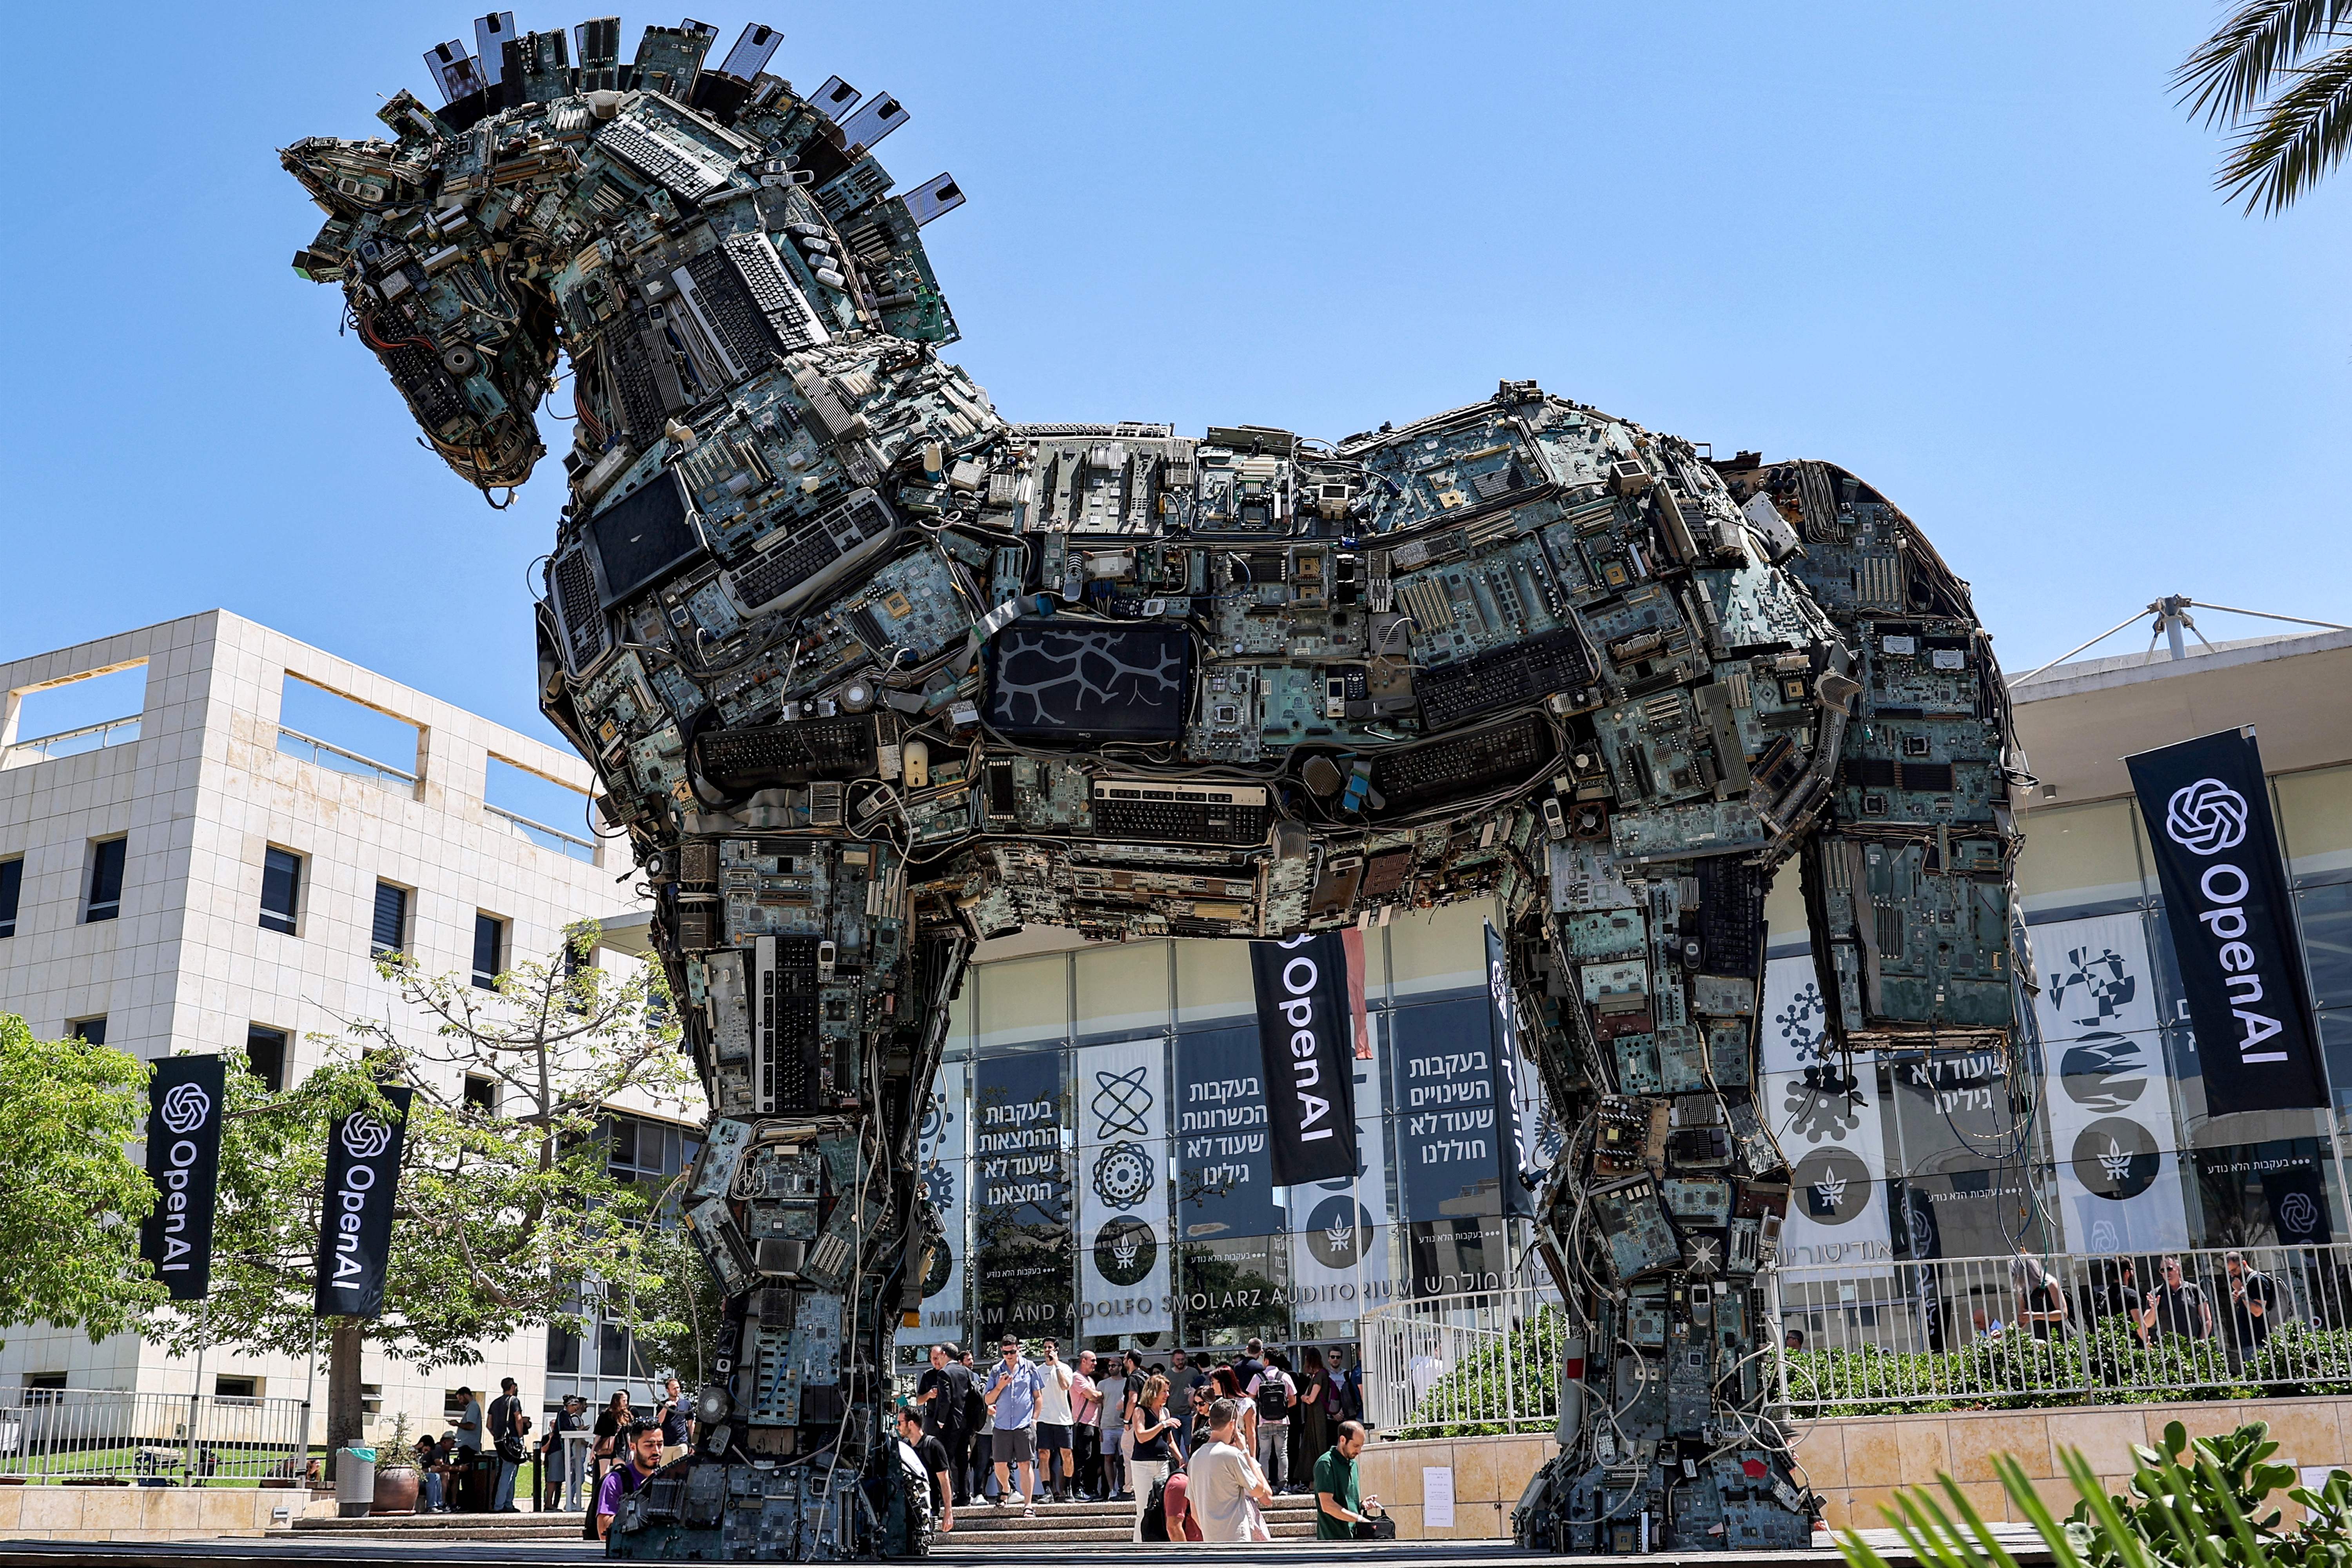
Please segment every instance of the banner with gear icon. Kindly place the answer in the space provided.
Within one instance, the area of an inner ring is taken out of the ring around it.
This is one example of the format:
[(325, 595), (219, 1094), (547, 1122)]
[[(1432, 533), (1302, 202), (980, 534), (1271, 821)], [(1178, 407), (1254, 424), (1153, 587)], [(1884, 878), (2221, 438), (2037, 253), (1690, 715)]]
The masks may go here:
[(1886, 1146), (1876, 1064), (1868, 1052), (1841, 1056), (1827, 1034), (1824, 1001), (1811, 955), (1774, 958), (1766, 965), (1761, 1047), (1763, 1075), (1758, 1101), (1790, 1165), (1791, 1190), (1778, 1255), (1786, 1263), (1853, 1265), (1892, 1259), (1891, 1230), (1885, 1197)]
[(970, 1063), (956, 1060), (940, 1066), (917, 1142), (917, 1163), (925, 1192), (945, 1235), (945, 1248), (933, 1252), (925, 1280), (919, 1325), (900, 1330), (899, 1340), (923, 1347), (944, 1341), (970, 1342), (964, 1261), (969, 1243), (966, 1205), (970, 1174), (967, 1152), (970, 1114)]
[(1171, 1249), (1165, 1037), (1157, 1037), (1081, 1047), (1075, 1052), (1078, 1127), (1079, 1334), (1083, 1335), (1146, 1335), (1172, 1330), (1171, 1269)]
[(2043, 1093), (2066, 1248), (2102, 1254), (2189, 1245), (2175, 1121), (2145, 923), (2136, 912), (2038, 924), (2029, 931), (2040, 992), (2034, 1003), (2044, 1071)]

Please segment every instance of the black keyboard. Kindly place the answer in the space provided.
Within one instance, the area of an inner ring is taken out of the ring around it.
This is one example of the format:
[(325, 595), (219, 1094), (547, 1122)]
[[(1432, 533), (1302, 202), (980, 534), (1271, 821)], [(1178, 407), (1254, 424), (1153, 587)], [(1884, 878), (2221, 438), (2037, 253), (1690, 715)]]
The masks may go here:
[(1486, 730), (1426, 742), (1376, 755), (1370, 783), (1382, 803), (1370, 814), (1375, 821), (1407, 815), (1454, 801), (1471, 799), (1527, 781), (1557, 760), (1559, 748), (1552, 727), (1540, 714), (1528, 713)]
[(816, 938), (781, 937), (761, 941), (761, 947), (773, 941), (773, 967), (762, 967), (758, 976), (760, 1019), (760, 1062), (763, 1106), (773, 1114), (817, 1110), (813, 1101), (820, 1079)]
[(639, 317), (612, 323), (604, 334), (604, 354), (620, 397), (623, 419), (636, 445), (643, 448), (660, 437), (666, 427), (666, 406), (642, 334), (647, 324)]
[(707, 731), (695, 738), (691, 750), (695, 772), (721, 792), (740, 795), (761, 789), (802, 784), (815, 779), (845, 779), (872, 775), (878, 765), (877, 725), (872, 714), (796, 721), (745, 729)]
[(1555, 693), (1580, 689), (1591, 684), (1595, 673), (1580, 636), (1571, 628), (1560, 628), (1508, 647), (1493, 649), (1459, 663), (1413, 669), (1412, 683), (1425, 731), (1446, 730), (1505, 708), (1532, 704)]
[(1762, 910), (1770, 875), (1729, 857), (1713, 857), (1699, 862), (1698, 933), (1701, 945), (1700, 973), (1753, 979), (1758, 973), (1766, 925)]
[(1096, 837), (1138, 841), (1255, 845), (1264, 842), (1272, 820), (1268, 792), (1263, 786), (1186, 784), (1105, 779), (1096, 781), (1092, 797)]
[(759, 551), (746, 563), (728, 574), (737, 603), (754, 614), (813, 578), (848, 552), (888, 535), (893, 531), (889, 513), (872, 490), (862, 490), (793, 528), (782, 542)]

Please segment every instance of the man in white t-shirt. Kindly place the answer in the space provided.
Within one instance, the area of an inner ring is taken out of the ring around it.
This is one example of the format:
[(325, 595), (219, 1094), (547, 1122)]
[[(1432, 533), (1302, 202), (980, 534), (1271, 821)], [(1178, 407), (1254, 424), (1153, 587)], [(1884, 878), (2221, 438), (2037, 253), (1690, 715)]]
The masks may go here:
[(1234, 1400), (1220, 1397), (1210, 1405), (1210, 1439), (1196, 1449), (1188, 1463), (1190, 1506), (1198, 1517), (1205, 1543), (1247, 1542), (1253, 1500), (1262, 1509), (1272, 1502), (1272, 1491), (1260, 1477), (1254, 1462), (1235, 1443), (1239, 1408)]
[(1070, 1364), (1059, 1362), (1057, 1340), (1048, 1336), (1041, 1341), (1036, 1412), (1037, 1474), (1039, 1489), (1055, 1501), (1070, 1501), (1075, 1489), (1073, 1389), (1075, 1375)]

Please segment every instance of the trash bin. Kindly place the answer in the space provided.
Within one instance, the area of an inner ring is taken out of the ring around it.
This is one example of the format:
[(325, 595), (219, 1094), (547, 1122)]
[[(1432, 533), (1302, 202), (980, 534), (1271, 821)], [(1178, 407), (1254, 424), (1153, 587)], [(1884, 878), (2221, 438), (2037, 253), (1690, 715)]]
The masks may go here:
[(346, 1447), (336, 1451), (336, 1495), (338, 1517), (347, 1519), (366, 1517), (373, 1508), (376, 1451), (373, 1447)]

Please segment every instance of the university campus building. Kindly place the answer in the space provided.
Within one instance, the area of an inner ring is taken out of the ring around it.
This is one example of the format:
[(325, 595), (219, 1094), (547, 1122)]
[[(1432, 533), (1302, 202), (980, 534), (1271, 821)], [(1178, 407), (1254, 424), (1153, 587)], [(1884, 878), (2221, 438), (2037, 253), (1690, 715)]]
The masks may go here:
[[(386, 950), (411, 953), (427, 973), (466, 973), (482, 985), (516, 962), (549, 959), (569, 924), (625, 913), (627, 853), (597, 841), (584, 821), (590, 773), (578, 758), (225, 611), (212, 611), (0, 665), (0, 1011), (21, 1014), (42, 1038), (79, 1034), (152, 1059), (179, 1052), (214, 1053), (281, 1088), (317, 1065), (348, 1017), (411, 1021), (373, 963)], [(323, 1440), (325, 1335), (315, 1373), (300, 1359), (214, 1349), (198, 1367), (132, 1335), (93, 1343), (79, 1332), (16, 1324), (0, 1348), (0, 1406), (64, 1388), (313, 1401), (312, 1438)], [(494, 1389), (515, 1375), (530, 1408), (633, 1371), (627, 1337), (614, 1327), (595, 1345), (536, 1331), (485, 1349), (482, 1365), (423, 1373), (369, 1351), (362, 1379), (375, 1434), (399, 1411), (436, 1431), (457, 1383)], [(698, 1107), (614, 1106), (614, 1158), (635, 1175), (675, 1173), (691, 1155)], [(461, 1087), (478, 1101), (497, 1091), (484, 1078)]]

